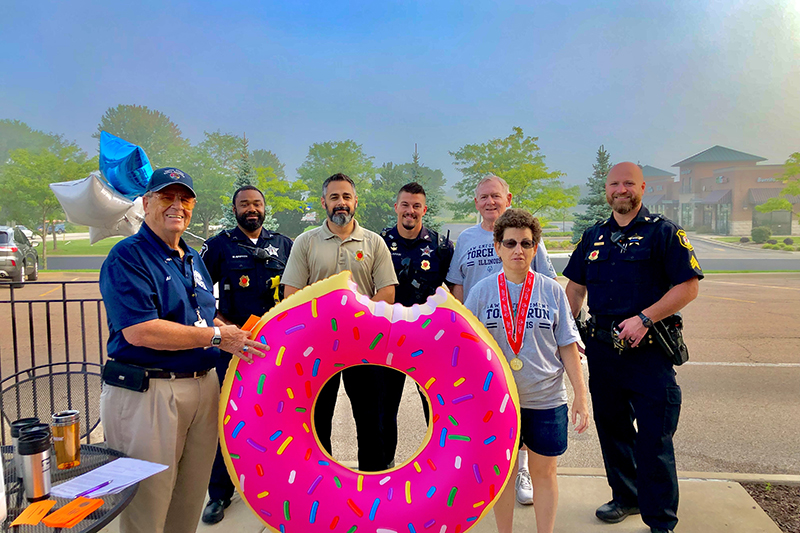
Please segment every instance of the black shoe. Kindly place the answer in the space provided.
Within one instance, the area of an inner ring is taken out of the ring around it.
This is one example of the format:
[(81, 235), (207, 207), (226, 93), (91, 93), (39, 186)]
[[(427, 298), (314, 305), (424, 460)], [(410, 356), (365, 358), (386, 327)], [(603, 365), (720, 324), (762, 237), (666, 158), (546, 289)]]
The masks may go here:
[(210, 500), (206, 506), (202, 514), (202, 522), (206, 524), (214, 524), (220, 522), (224, 517), (224, 509), (228, 507), (232, 502), (229, 500)]
[(651, 533), (674, 533), (672, 529), (668, 529), (653, 527), (650, 528)]
[(639, 507), (626, 507), (613, 500), (599, 507), (596, 511), (597, 518), (608, 523), (619, 523), (630, 515), (639, 514), (640, 512)]

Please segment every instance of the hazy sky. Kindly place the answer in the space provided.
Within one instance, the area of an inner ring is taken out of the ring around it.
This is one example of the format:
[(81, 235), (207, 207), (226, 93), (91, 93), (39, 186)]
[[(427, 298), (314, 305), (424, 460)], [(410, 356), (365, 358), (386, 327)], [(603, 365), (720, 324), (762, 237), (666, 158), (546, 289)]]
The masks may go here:
[(133, 2), (72, 0), (55, 2), (10, 0), (0, 3), (0, 118), (20, 119), (36, 129), (61, 133), (94, 155), (98, 148), (91, 136), (106, 109), (122, 104), (142, 104), (167, 114), (193, 143), (201, 141), (204, 130), (248, 134), (252, 147), (274, 150), (292, 177), (313, 142), (353, 139), (379, 164), (408, 162), (417, 142), (423, 163), (443, 170), (451, 183), (461, 178), (448, 151), (510, 134), (512, 126), (521, 126), (527, 135), (537, 136), (549, 168), (565, 172), (570, 183), (587, 179), (599, 144), (604, 144), (614, 161), (631, 160), (676, 172), (670, 165), (716, 144), (762, 156), (778, 164), (800, 148), (800, 0), (631, 2), (453, 2), (369, 1), (359, 2), (151, 1)]

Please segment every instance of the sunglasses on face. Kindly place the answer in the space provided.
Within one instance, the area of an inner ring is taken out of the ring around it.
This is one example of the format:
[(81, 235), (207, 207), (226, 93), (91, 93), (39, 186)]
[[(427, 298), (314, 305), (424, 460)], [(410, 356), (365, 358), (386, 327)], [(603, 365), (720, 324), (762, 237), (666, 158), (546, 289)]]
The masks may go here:
[(170, 193), (158, 192), (153, 194), (158, 198), (161, 207), (167, 208), (174, 204), (176, 198), (179, 198), (183, 209), (191, 211), (196, 206), (196, 197), (185, 196), (175, 193)]
[(533, 241), (528, 239), (524, 239), (521, 241), (517, 241), (513, 239), (506, 239), (501, 241), (502, 245), (506, 248), (510, 249), (514, 249), (519, 244), (524, 249), (533, 249), (534, 245)]

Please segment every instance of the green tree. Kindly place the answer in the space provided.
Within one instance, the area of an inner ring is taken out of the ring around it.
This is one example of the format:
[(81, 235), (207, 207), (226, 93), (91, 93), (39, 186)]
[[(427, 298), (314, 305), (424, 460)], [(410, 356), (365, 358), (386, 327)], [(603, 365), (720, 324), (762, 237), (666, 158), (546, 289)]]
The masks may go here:
[(271, 168), (277, 177), (281, 179), (286, 179), (285, 166), (279, 159), (277, 155), (271, 151), (262, 149), (254, 149), (251, 154), (251, 162), (254, 168)]
[[(240, 187), (248, 185), (254, 186), (258, 186), (258, 177), (250, 161), (249, 141), (244, 136), (241, 141), (240, 154), (236, 164), (236, 176), (232, 188), (222, 204), (223, 216), (220, 222), (225, 228), (230, 229), (237, 226), (237, 222), (231, 208), (233, 195)], [(271, 230), (277, 230), (277, 223), (272, 215), (272, 207), (267, 203), (265, 211), (264, 227)]]
[(290, 182), (277, 176), (272, 167), (255, 168), (256, 178), (256, 185), (263, 193), (265, 197), (265, 204), (270, 207), (273, 216), (282, 215), (287, 212), (296, 211), (302, 213), (307, 203), (301, 199), (307, 190), (305, 184), (299, 181)]
[(48, 150), (57, 151), (72, 144), (64, 140), (62, 136), (35, 130), (22, 121), (8, 119), (4, 119), (0, 121), (0, 165), (5, 164), (9, 159), (9, 154), (13, 151), (19, 149), (25, 149), (31, 152), (38, 152), (42, 150)]
[(377, 169), (377, 174), (371, 185), (359, 194), (358, 220), (361, 225), (375, 232), (379, 232), (384, 228), (394, 225), (396, 221), (396, 214), (393, 208), (398, 190), (404, 185), (412, 180), (409, 168), (402, 168), (406, 165), (398, 165), (388, 162)]
[[(351, 140), (345, 141), (330, 141), (311, 145), (305, 160), (297, 170), (299, 180), (308, 187), (309, 195), (309, 203), (317, 214), (317, 219), (322, 220), (326, 216), (320, 204), (316, 199), (322, 197), (322, 182), (335, 173), (344, 173), (354, 180), (359, 198), (359, 211), (367, 205), (363, 205), (362, 196), (368, 196), (368, 191), (376, 174), (372, 156), (367, 156), (363, 151), (362, 146)], [(360, 215), (356, 217), (362, 222)], [(370, 199), (366, 198), (368, 204)]]
[(611, 208), (606, 201), (605, 186), (606, 177), (612, 166), (609, 153), (604, 149), (604, 145), (600, 145), (596, 155), (596, 163), (592, 164), (593, 174), (588, 178), (587, 183), (589, 190), (588, 194), (580, 199), (579, 204), (587, 206), (586, 212), (575, 215), (573, 230), (572, 242), (576, 244), (586, 229), (599, 221), (607, 219), (611, 214)]
[(547, 214), (549, 209), (557, 208), (565, 202), (563, 195), (551, 196), (563, 186), (559, 179), (563, 173), (549, 170), (545, 164), (545, 158), (537, 144), (538, 137), (526, 137), (521, 127), (514, 127), (511, 135), (502, 139), (493, 139), (481, 144), (469, 144), (450, 154), (455, 158), (455, 166), (465, 177), (455, 185), (460, 201), (452, 204), (456, 217), (462, 217), (474, 211), (474, 190), (481, 178), (487, 174), (494, 174), (506, 180), (514, 197), (514, 205), (527, 209), (541, 216)]
[(212, 152), (208, 143), (203, 142), (195, 146), (188, 147), (172, 148), (168, 151), (167, 161), (169, 165), (177, 167), (186, 172), (193, 178), (194, 187), (198, 201), (193, 212), (192, 223), (192, 230), (201, 234), (206, 239), (211, 236), (210, 226), (217, 223), (223, 216), (222, 204), (229, 196), (229, 192), (234, 178), (227, 170), (220, 165)]
[(793, 211), (793, 206), (787, 197), (790, 196), (800, 197), (800, 152), (795, 152), (789, 156), (785, 163), (785, 169), (782, 181), (787, 185), (780, 193), (778, 197), (771, 198), (763, 204), (755, 207), (759, 212), (770, 212), (780, 210), (788, 210), (800, 220), (800, 212)]
[(242, 154), (242, 149), (243, 137), (228, 133), (223, 133), (219, 131), (213, 132), (204, 132), (204, 140), (199, 144), (202, 148), (215, 162), (220, 171), (230, 178), (231, 182), (235, 179)]
[(99, 140), (101, 131), (106, 131), (131, 143), (138, 145), (144, 150), (151, 162), (154, 169), (170, 163), (164, 160), (170, 148), (183, 146), (188, 148), (189, 142), (182, 137), (182, 133), (178, 126), (170, 120), (168, 116), (159, 111), (150, 109), (146, 106), (128, 105), (121, 104), (116, 107), (108, 109), (102, 117), (97, 131), (91, 136)]
[[(0, 176), (0, 199), (6, 216), (31, 227), (42, 225), (43, 243), (48, 227), (48, 222), (63, 213), (59, 202), (48, 185), (54, 183), (84, 178), (93, 170), (97, 169), (98, 157), (87, 160), (87, 155), (74, 146), (67, 146), (55, 151), (47, 149), (36, 152), (22, 149), (11, 152), (9, 161), (2, 169)], [(46, 243), (42, 251), (42, 261), (45, 269), (47, 265)], [(54, 232), (53, 237), (53, 249), (57, 247), (57, 240)]]
[(440, 170), (427, 167), (421, 164), (420, 158), (415, 146), (411, 162), (397, 165), (391, 162), (385, 163), (377, 169), (377, 175), (369, 189), (365, 192), (363, 207), (359, 207), (361, 214), (359, 220), (367, 228), (377, 231), (396, 224), (396, 214), (394, 210), (394, 205), (398, 192), (402, 186), (410, 182), (420, 183), (426, 191), (426, 202), (428, 206), (428, 211), (423, 220), (425, 225), (438, 231), (442, 224), (433, 218), (439, 213), (444, 196), (443, 189), (445, 182), (443, 174)]
[(422, 164), (417, 147), (415, 142), (415, 151), (412, 155), (412, 161), (410, 164), (411, 176), (411, 180), (421, 184), (426, 192), (426, 203), (428, 207), (428, 211), (424, 218), (424, 224), (428, 227), (432, 228), (438, 232), (441, 228), (441, 222), (435, 218), (441, 216), (445, 202), (445, 195), (444, 190), (446, 183), (443, 172), (438, 169), (432, 169)]

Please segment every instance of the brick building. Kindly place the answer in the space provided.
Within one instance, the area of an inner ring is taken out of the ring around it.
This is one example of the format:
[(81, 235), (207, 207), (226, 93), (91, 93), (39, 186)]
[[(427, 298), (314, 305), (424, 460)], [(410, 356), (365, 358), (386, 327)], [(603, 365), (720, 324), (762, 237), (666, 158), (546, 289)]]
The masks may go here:
[[(728, 235), (749, 235), (752, 227), (769, 226), (775, 235), (800, 235), (800, 224), (793, 220), (790, 211), (778, 211), (770, 213), (759, 213), (755, 207), (778, 195), (785, 186), (782, 181), (784, 165), (757, 165), (766, 158), (719, 146), (715, 146), (672, 165), (680, 169), (680, 181), (673, 184), (672, 194), (659, 201), (672, 200), (677, 202), (675, 216), (670, 216), (667, 212), (656, 210), (677, 221), (684, 227)], [(800, 209), (800, 197), (787, 197), (796, 209)], [(657, 187), (666, 176), (654, 175), (651, 182)], [(649, 194), (654, 194), (660, 191), (648, 192), (651, 184), (645, 173), (647, 187), (643, 204)]]
[(640, 166), (641, 166), (646, 188), (641, 202), (653, 213), (659, 213), (674, 221), (678, 221), (679, 205), (677, 191), (679, 185), (674, 180), (675, 174), (648, 165)]

